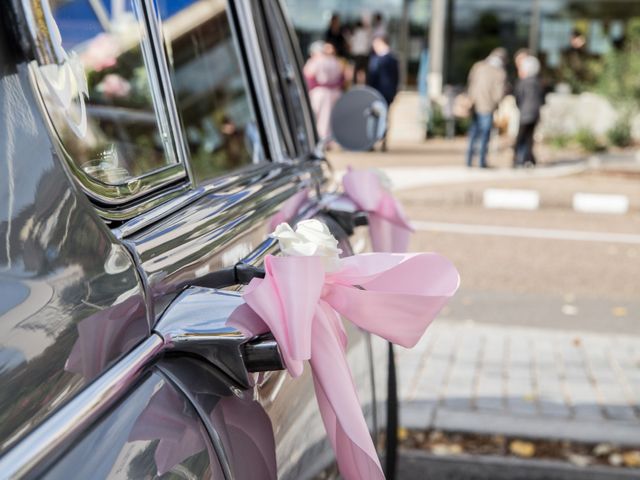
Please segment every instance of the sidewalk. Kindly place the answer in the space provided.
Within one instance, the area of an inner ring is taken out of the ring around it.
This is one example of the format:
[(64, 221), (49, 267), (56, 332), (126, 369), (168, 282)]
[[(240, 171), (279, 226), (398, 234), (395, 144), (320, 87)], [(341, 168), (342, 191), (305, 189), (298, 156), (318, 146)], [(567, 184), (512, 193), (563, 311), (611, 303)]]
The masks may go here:
[[(468, 168), (464, 165), (467, 142), (466, 138), (424, 140), (424, 131), (419, 113), (419, 98), (413, 92), (402, 92), (392, 106), (388, 152), (358, 152), (333, 151), (328, 154), (336, 173), (336, 178), (341, 178), (347, 167), (360, 168), (377, 167), (389, 176), (401, 200), (419, 201), (422, 206), (438, 206), (445, 197), (450, 204), (483, 205), (485, 189), (528, 190), (527, 194), (535, 196), (536, 208), (576, 209), (574, 194), (617, 195), (617, 199), (599, 197), (590, 199), (591, 203), (624, 202), (626, 207), (617, 210), (640, 211), (640, 190), (637, 185), (640, 178), (640, 153), (630, 149), (590, 155), (575, 149), (557, 149), (544, 144), (535, 144), (539, 165), (534, 169), (511, 169), (513, 153), (510, 138), (493, 137), (489, 157), (490, 169)], [(507, 208), (518, 203), (518, 198), (505, 200)]]
[(606, 442), (640, 447), (640, 336), (588, 333), (506, 326), (481, 325), (443, 320), (434, 322), (422, 340), (412, 351), (398, 348), (397, 353), (401, 407), (401, 426), (411, 429), (431, 429), (505, 435), (519, 437), (559, 439), (597, 443)]

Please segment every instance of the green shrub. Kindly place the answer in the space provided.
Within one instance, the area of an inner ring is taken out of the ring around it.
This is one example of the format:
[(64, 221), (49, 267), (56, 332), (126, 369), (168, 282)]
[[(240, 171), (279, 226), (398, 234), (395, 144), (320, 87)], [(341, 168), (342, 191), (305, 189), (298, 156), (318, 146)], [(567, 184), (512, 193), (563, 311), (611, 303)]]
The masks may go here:
[(575, 140), (579, 144), (581, 148), (588, 152), (596, 152), (604, 150), (604, 147), (599, 140), (595, 134), (590, 130), (586, 128), (582, 128), (576, 133)]
[[(440, 106), (434, 103), (432, 107), (431, 114), (428, 125), (427, 133), (429, 138), (442, 137), (446, 137), (447, 133), (447, 120), (444, 115)], [(456, 118), (454, 120), (454, 135), (465, 135), (467, 134), (471, 124), (471, 118)]]
[(632, 144), (631, 127), (629, 121), (624, 119), (616, 123), (607, 133), (607, 137), (610, 144), (619, 147), (626, 147)]
[(428, 128), (428, 137), (446, 137), (446, 120), (442, 111), (441, 107), (437, 104), (433, 102)]
[(456, 135), (467, 135), (468, 132), (470, 128), (471, 123), (471, 119), (470, 117), (464, 118), (460, 118), (456, 117), (455, 122), (455, 127)]
[(563, 149), (569, 146), (571, 142), (571, 136), (567, 134), (560, 133), (553, 136), (548, 139), (548, 143), (553, 147), (557, 149)]

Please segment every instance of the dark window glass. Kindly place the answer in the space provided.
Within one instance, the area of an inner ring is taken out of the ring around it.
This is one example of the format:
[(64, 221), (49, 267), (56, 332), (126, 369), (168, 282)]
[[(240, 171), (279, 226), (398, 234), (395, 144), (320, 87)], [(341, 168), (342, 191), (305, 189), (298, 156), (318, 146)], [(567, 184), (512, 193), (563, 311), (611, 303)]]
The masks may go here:
[(155, 105), (151, 93), (151, 83), (158, 80), (149, 76), (143, 53), (145, 34), (130, 0), (116, 2), (77, 0), (75, 1), (51, 1), (53, 18), (44, 18), (52, 38), (56, 38), (58, 28), (60, 41), (56, 48), (61, 63), (36, 67), (35, 77), (53, 125), (64, 149), (78, 169), (93, 179), (109, 185), (118, 185), (176, 163), (175, 156), (162, 105)]
[(262, 10), (266, 23), (266, 29), (269, 34), (270, 50), (284, 95), (284, 103), (296, 146), (297, 156), (302, 157), (310, 155), (313, 142), (310, 136), (310, 125), (303, 81), (297, 61), (296, 52), (289, 36), (288, 27), (283, 17), (277, 2), (274, 0), (256, 1), (253, 8)]
[(162, 29), (167, 50), (172, 83), (190, 155), (192, 171), (198, 183), (247, 164), (256, 163), (263, 159), (263, 151), (255, 116), (250, 103), (246, 82), (241, 68), (239, 52), (233, 33), (226, 2), (222, 0), (178, 1), (161, 0), (157, 2), (162, 24)]

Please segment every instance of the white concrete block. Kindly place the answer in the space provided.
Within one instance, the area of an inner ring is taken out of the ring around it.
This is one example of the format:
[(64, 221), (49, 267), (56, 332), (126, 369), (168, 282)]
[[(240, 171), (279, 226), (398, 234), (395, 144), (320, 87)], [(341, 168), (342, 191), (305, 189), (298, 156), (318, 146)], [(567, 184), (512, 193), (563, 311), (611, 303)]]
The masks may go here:
[(604, 194), (576, 193), (573, 198), (573, 209), (578, 212), (589, 213), (618, 214), (626, 214), (629, 209), (629, 201), (628, 197), (624, 195)]
[(483, 204), (485, 208), (498, 209), (533, 210), (537, 210), (540, 205), (540, 200), (539, 193), (534, 190), (504, 189), (488, 189), (483, 192)]

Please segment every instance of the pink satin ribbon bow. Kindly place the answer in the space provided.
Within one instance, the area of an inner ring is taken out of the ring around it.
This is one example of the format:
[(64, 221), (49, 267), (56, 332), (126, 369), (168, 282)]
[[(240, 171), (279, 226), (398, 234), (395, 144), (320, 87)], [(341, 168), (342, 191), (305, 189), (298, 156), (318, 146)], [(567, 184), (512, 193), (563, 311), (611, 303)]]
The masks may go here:
[(368, 212), (370, 233), (372, 242), (372, 249), (377, 252), (407, 252), (409, 243), (410, 235), (414, 230), (404, 213), (401, 205), (391, 192), (383, 185), (379, 175), (372, 170), (353, 170), (349, 168), (342, 181), (345, 193), (355, 204), (360, 209)]
[(288, 371), (294, 378), (302, 374), (304, 360), (310, 361), (317, 399), (325, 427), (336, 455), (341, 474), (347, 479), (383, 479), (384, 475), (362, 412), (346, 357), (347, 337), (340, 314), (359, 327), (404, 347), (412, 347), (418, 342), (427, 327), (459, 287), (459, 275), (454, 266), (444, 257), (431, 253), (409, 254), (370, 253), (341, 259), (338, 271), (326, 274), (322, 257), (314, 256), (265, 257), (265, 279), (253, 279), (243, 296), (246, 302), (230, 319), (229, 324), (251, 335), (271, 331), (278, 343)]

